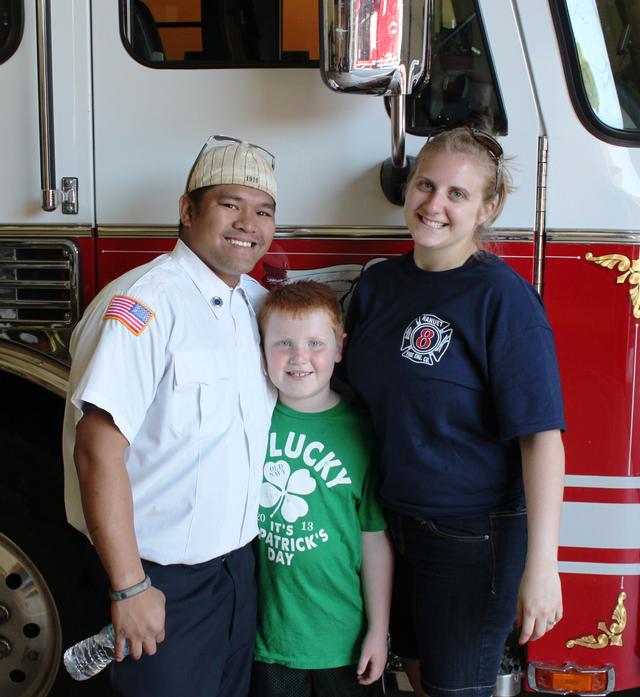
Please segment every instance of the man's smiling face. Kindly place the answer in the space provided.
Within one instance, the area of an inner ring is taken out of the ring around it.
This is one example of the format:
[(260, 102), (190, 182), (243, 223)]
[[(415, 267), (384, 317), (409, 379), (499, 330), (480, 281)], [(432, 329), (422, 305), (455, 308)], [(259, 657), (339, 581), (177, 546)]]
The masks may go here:
[(188, 247), (227, 284), (232, 287), (236, 285), (241, 274), (250, 272), (269, 248), (275, 232), (275, 205), (271, 196), (257, 189), (234, 184), (213, 186), (206, 191), (196, 206), (187, 193), (180, 198), (180, 216), (183, 227), (181, 238)]

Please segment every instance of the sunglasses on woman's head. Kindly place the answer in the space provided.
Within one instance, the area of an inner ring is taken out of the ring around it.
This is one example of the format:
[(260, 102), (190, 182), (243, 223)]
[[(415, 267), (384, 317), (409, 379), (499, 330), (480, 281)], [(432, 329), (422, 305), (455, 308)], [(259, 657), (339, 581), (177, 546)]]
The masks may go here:
[[(501, 179), (504, 152), (502, 147), (498, 141), (491, 135), (479, 129), (468, 126), (464, 127), (474, 140), (484, 147), (490, 157), (495, 164), (496, 168), (496, 177), (494, 194), (497, 194)], [(429, 143), (447, 131), (452, 129), (442, 128), (431, 133), (427, 141)]]

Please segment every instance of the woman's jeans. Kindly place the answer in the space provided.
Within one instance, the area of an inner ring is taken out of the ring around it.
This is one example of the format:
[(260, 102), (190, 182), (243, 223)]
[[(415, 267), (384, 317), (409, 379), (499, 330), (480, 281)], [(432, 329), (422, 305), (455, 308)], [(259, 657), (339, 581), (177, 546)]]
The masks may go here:
[(423, 687), (431, 697), (489, 697), (493, 692), (506, 639), (513, 628), (516, 612), (518, 590), (526, 556), (527, 538), (526, 510), (520, 509), (458, 518), (417, 519), (389, 512), (388, 517), (397, 557), (397, 570), (392, 625), (392, 647), (401, 657), (419, 657)]

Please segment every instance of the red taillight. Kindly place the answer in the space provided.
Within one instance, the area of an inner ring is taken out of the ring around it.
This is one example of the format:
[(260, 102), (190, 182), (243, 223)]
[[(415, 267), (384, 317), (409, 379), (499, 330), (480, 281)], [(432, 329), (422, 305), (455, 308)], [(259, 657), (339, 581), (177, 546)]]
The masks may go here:
[(606, 695), (614, 689), (614, 670), (610, 665), (599, 669), (584, 669), (571, 665), (560, 667), (545, 666), (538, 664), (529, 664), (528, 677), (529, 686), (536, 691), (562, 694), (573, 693), (588, 695)]

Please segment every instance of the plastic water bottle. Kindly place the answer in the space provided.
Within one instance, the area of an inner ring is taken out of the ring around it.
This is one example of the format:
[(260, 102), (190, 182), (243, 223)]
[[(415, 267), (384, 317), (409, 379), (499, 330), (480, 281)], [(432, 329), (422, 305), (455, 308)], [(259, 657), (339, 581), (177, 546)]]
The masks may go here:
[[(63, 657), (63, 661), (66, 669), (72, 678), (79, 681), (89, 679), (105, 668), (113, 659), (115, 655), (115, 638), (113, 624), (108, 624), (100, 632), (77, 643), (66, 650)], [(128, 641), (124, 651), (127, 656), (129, 652)]]

